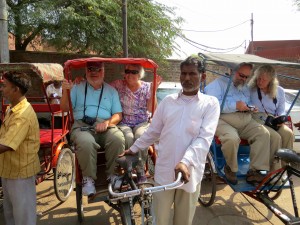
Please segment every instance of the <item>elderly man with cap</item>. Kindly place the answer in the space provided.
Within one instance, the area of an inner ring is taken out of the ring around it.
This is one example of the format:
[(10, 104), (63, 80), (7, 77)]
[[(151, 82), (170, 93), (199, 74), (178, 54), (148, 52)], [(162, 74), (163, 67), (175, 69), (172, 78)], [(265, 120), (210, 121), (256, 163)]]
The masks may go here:
[(0, 177), (2, 177), (2, 184), (4, 196), (4, 203), (3, 201), (5, 222), (6, 225), (29, 225), (36, 224), (36, 200), (35, 175), (41, 170), (38, 154), (40, 144), (39, 133), (39, 126), (36, 114), (32, 107), (25, 97), (25, 95), (31, 85), (30, 77), (23, 73), (15, 72), (8, 72), (3, 75), (3, 83), (1, 89), (3, 97), (11, 103), (6, 111), (5, 116), (0, 131)]
[[(113, 178), (114, 170), (116, 165), (115, 160), (122, 151), (123, 153), (125, 146), (125, 142), (123, 134), (116, 126), (122, 119), (122, 110), (118, 94), (116, 90), (108, 84), (104, 82), (104, 67), (103, 63), (95, 61), (88, 61), (86, 64), (86, 80), (74, 85), (70, 82), (64, 80), (62, 87), (63, 91), (61, 101), (61, 107), (62, 111), (69, 111), (69, 102), (68, 95), (66, 90), (71, 90), (71, 99), (74, 116), (74, 123), (71, 130), (71, 140), (75, 145), (77, 152), (77, 157), (83, 176), (83, 195), (91, 196), (96, 192), (94, 182), (97, 178), (97, 152), (101, 147), (105, 149), (106, 167), (106, 173), (108, 180)], [(81, 131), (79, 128), (86, 125), (95, 127), (95, 132), (87, 131)]]

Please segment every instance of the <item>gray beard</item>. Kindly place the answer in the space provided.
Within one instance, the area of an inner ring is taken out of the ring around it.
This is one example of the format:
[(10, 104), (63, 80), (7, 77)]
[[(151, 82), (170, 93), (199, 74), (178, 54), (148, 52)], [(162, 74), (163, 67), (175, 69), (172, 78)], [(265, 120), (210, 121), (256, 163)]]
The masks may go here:
[(240, 91), (242, 91), (244, 85), (240, 84), (237, 86), (235, 87)]

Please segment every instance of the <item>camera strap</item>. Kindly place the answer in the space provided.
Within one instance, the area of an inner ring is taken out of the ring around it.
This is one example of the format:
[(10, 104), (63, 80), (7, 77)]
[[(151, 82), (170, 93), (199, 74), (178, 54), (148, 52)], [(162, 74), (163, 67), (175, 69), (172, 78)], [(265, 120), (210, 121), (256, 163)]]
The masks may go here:
[[(97, 110), (96, 118), (98, 117), (98, 113), (100, 106), (101, 101), (104, 87), (104, 82), (102, 85), (101, 93), (100, 93), (98, 105)], [(84, 110), (83, 114), (84, 112), (84, 118), (85, 116), (86, 106), (86, 102), (87, 88), (87, 83), (88, 83), (87, 81), (85, 87), (85, 91), (84, 106)]]
[[(261, 89), (257, 87), (257, 91), (258, 97), (261, 103), (263, 108), (264, 108), (264, 112), (265, 111), (268, 116), (269, 114), (266, 110), (262, 102), (262, 95), (260, 90)], [(275, 98), (277, 97), (273, 98), (273, 102), (275, 106), (275, 116), (277, 116), (277, 111), (276, 113), (277, 109), (276, 106), (277, 102), (277, 98)]]

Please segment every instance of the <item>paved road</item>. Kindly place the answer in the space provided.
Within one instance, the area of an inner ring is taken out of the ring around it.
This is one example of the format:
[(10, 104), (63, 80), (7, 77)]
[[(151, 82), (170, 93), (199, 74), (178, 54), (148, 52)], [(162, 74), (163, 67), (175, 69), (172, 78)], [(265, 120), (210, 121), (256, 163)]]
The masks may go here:
[[(244, 196), (240, 193), (236, 193), (227, 185), (221, 183), (217, 185), (217, 190), (216, 201), (211, 207), (207, 208), (197, 205), (197, 207), (193, 225), (249, 225), (260, 224), (264, 225), (275, 224), (273, 225), (282, 224), (264, 205), (248, 197)], [(37, 225), (75, 225), (80, 223), (77, 220), (75, 195), (74, 191), (66, 202), (61, 203), (56, 199), (53, 188), (53, 181), (49, 179), (49, 180), (43, 182), (37, 186), (38, 218)], [(98, 202), (90, 204), (84, 203), (85, 217), (84, 224), (87, 225), (117, 225), (121, 224), (120, 218), (117, 211), (114, 210), (105, 203), (103, 202)], [(283, 193), (276, 202), (277, 204), (282, 205), (289, 211), (291, 211), (291, 202), (288, 190), (284, 190)], [(300, 180), (295, 181), (296, 187), (296, 193), (300, 193)], [(3, 213), (0, 211), (0, 225), (4, 225)], [(299, 142), (295, 143), (295, 150), (300, 151), (300, 143)], [(300, 195), (297, 196), (298, 202), (300, 202)]]

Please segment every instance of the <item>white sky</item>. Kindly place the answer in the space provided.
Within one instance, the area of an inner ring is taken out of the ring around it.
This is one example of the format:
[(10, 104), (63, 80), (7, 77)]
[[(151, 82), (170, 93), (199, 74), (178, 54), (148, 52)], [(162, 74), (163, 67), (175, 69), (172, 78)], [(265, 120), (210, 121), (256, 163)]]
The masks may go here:
[[(180, 28), (187, 30), (206, 31), (228, 30), (215, 32), (197, 32), (183, 31), (187, 38), (200, 44), (211, 47), (223, 49), (229, 49), (241, 45), (242, 46), (233, 51), (227, 50), (213, 50), (197, 45), (201, 49), (224, 53), (244, 53), (251, 39), (251, 13), (253, 13), (253, 41), (278, 40), (300, 40), (300, 11), (297, 11), (297, 7), (292, 0), (201, 0), (157, 0), (158, 2), (168, 6), (175, 7), (176, 14), (184, 18), (185, 21)], [(180, 46), (182, 52), (178, 51), (171, 58), (183, 59), (192, 54), (205, 51), (197, 48), (179, 38), (175, 40)]]

